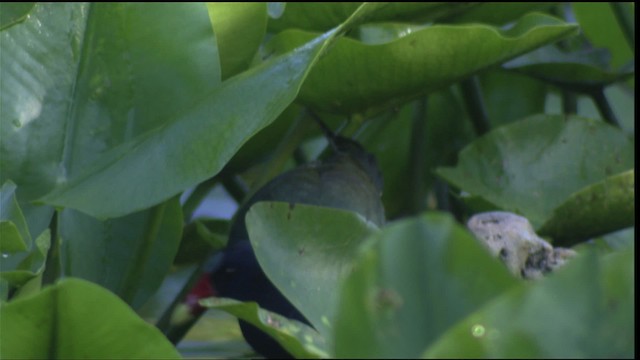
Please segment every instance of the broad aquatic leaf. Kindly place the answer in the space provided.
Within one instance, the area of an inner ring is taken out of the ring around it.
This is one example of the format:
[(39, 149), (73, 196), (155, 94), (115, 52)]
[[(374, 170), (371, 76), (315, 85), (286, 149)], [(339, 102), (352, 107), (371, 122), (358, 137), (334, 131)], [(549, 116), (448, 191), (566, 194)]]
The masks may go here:
[[(37, 3), (24, 22), (0, 32), (0, 48), (2, 52), (0, 72), (1, 114), (1, 180), (11, 179), (17, 184), (20, 197), (27, 201), (42, 196), (56, 185), (78, 176), (106, 153), (119, 145), (150, 134), (167, 125), (167, 118), (183, 111), (204, 93), (213, 90), (219, 82), (220, 75), (215, 39), (203, 4), (96, 4), (76, 3), (54, 4)], [(136, 196), (119, 191), (135, 182), (156, 183), (158, 174), (143, 166), (138, 167), (149, 171), (143, 176), (127, 177), (124, 173), (112, 174), (110, 181), (118, 178), (127, 182), (105, 191), (93, 191), (89, 197), (98, 202), (98, 194), (104, 194), (127, 209), (136, 208)], [(154, 152), (163, 152), (160, 146)]]
[(541, 226), (539, 233), (544, 236), (548, 236), (554, 239), (554, 245), (568, 247), (579, 241), (635, 225), (635, 212), (634, 169), (607, 178), (602, 181), (584, 188), (573, 194), (563, 203), (554, 210), (551, 218)]
[(248, 68), (265, 35), (267, 22), (267, 3), (232, 3), (212, 2), (206, 4), (217, 41), (217, 45), (220, 57), (220, 64), (223, 80), (228, 78)]
[(361, 250), (352, 272), (346, 278), (341, 287), (339, 305), (334, 328), (335, 358), (415, 358), (444, 331), (467, 315), (514, 285), (516, 281), (499, 261), (491, 257), (481, 244), (449, 216), (441, 213), (432, 213), (390, 224), (375, 236)]
[(48, 229), (43, 230), (34, 241), (20, 205), (16, 197), (16, 185), (7, 180), (0, 189), (0, 280), (11, 286), (18, 287), (42, 273), (50, 243), (50, 233)]
[(535, 283), (524, 283), (494, 300), (449, 330), (422, 355), (426, 358), (632, 358), (635, 352), (634, 291), (634, 251), (626, 250), (597, 257), (592, 251), (581, 255), (555, 274)]
[(2, 335), (0, 342), (0, 357), (4, 359), (37, 359), (105, 358), (114, 359), (127, 358), (180, 359), (179, 354), (168, 340), (152, 325), (140, 318), (124, 303), (113, 294), (95, 284), (82, 280), (69, 278), (62, 280), (55, 285), (46, 288), (37, 295), (0, 305), (0, 331)]
[(504, 64), (504, 68), (533, 77), (569, 90), (579, 92), (587, 92), (610, 85), (616, 82), (623, 81), (633, 76), (635, 72), (633, 68), (622, 69), (615, 71), (610, 70), (608, 65), (601, 64), (602, 55), (598, 52), (566, 54), (554, 47), (545, 47)]
[(26, 251), (27, 249), (26, 245), (17, 227), (13, 222), (5, 220), (0, 220), (0, 252), (4, 256), (8, 256), (8, 253), (13, 253), (21, 251)]
[(24, 216), (16, 198), (16, 185), (10, 181), (6, 181), (0, 189), (0, 228), (2, 236), (0, 239), (0, 252), (5, 253), (11, 253), (19, 251), (25, 251), (31, 247), (32, 239)]
[(285, 139), (290, 128), (300, 119), (302, 108), (294, 103), (284, 110), (272, 123), (261, 130), (245, 143), (241, 147), (227, 164), (224, 170), (233, 173), (241, 173), (256, 164), (265, 161), (272, 154), (275, 149), (274, 144)]
[(0, 31), (19, 23), (25, 20), (27, 16), (32, 10), (36, 2), (18, 2), (12, 3), (6, 2), (2, 2), (0, 5)]
[[(490, 66), (502, 63), (522, 54), (576, 33), (578, 27), (541, 14), (530, 14), (520, 19), (509, 31), (485, 25), (436, 25), (410, 33), (394, 41), (377, 45), (368, 45), (349, 38), (339, 39), (332, 50), (314, 67), (301, 90), (299, 101), (305, 104), (321, 110), (343, 114), (354, 114), (378, 111), (401, 103), (422, 94), (429, 93), (459, 81)], [(267, 44), (265, 53), (284, 53), (308, 41), (318, 35), (298, 30), (287, 30), (277, 35)], [(443, 61), (443, 59), (455, 59), (455, 61)]]
[(165, 276), (169, 271), (178, 249), (182, 233), (182, 213), (178, 199), (174, 198), (153, 208), (118, 218), (101, 221), (90, 216), (71, 209), (66, 209), (60, 212), (58, 226), (62, 242), (60, 253), (62, 269), (65, 275), (89, 280), (110, 290), (119, 296), (136, 309), (143, 305), (161, 284)]
[(443, 22), (458, 23), (474, 23), (478, 22), (487, 24), (498, 25), (503, 25), (511, 21), (515, 20), (529, 12), (546, 10), (557, 3), (550, 2), (484, 2), (469, 8), (468, 10), (444, 19)]
[[(68, 178), (41, 200), (50, 204), (75, 208), (97, 217), (112, 217), (130, 213), (150, 206), (214, 175), (221, 169), (245, 141), (271, 122), (293, 101), (304, 79), (320, 53), (342, 33), (376, 8), (376, 4), (369, 6), (364, 6), (340, 27), (316, 38), (293, 51), (264, 63), (228, 80), (215, 89), (196, 96), (189, 107), (180, 112), (168, 112), (163, 117), (163, 125), (105, 152), (93, 163), (80, 172)], [(246, 105), (249, 99), (251, 106)]]
[(255, 326), (275, 339), (284, 348), (292, 355), (297, 358), (325, 358), (329, 357), (327, 352), (325, 340), (318, 332), (304, 323), (284, 317), (275, 313), (262, 309), (254, 302), (240, 302), (232, 299), (220, 298), (208, 298), (200, 301), (200, 304), (205, 307), (222, 310), (231, 314)]
[[(579, 24), (584, 34), (593, 46), (607, 48), (612, 53), (612, 64), (614, 68), (618, 68), (626, 64), (634, 58), (634, 53), (627, 42), (611, 8), (611, 4), (604, 2), (576, 2), (571, 4), (572, 9)], [(634, 11), (634, 3), (622, 3), (632, 14)]]
[(47, 229), (35, 239), (30, 248), (26, 251), (3, 254), (0, 263), (0, 278), (12, 286), (18, 287), (23, 285), (28, 281), (41, 274), (44, 270), (47, 256), (51, 241), (51, 235), (49, 229)]
[(497, 69), (498, 70), (484, 72), (478, 76), (480, 82), (482, 94), (490, 124), (492, 129), (518, 120), (526, 117), (545, 112), (545, 105), (547, 96), (548, 86), (543, 82), (514, 72)]
[(523, 215), (537, 228), (552, 216), (553, 210), (565, 201), (570, 195), (586, 186), (599, 182), (609, 176), (631, 169), (634, 161), (634, 142), (626, 136), (624, 132), (603, 122), (572, 116), (548, 115), (537, 115), (497, 129), (476, 140), (460, 153), (458, 165), (453, 168), (438, 168), (437, 173), (450, 183), (474, 196), (480, 196), (502, 209)]
[[(259, 202), (252, 206), (247, 215), (247, 227), (252, 246), (260, 265), (269, 279), (284, 295), (311, 323), (328, 340), (332, 333), (335, 309), (337, 305), (340, 280), (349, 272), (360, 245), (367, 237), (377, 229), (375, 225), (366, 221), (361, 215), (349, 211), (308, 205), (277, 202)], [(292, 269), (313, 269), (313, 271), (292, 271)]]
[[(294, 28), (311, 31), (325, 31), (338, 25), (347, 19), (360, 4), (352, 2), (323, 2), (301, 3), (290, 2), (286, 4), (283, 14), (277, 18), (269, 20), (268, 28), (272, 32), (279, 32), (287, 29)], [(413, 3), (393, 3), (381, 4), (379, 11), (372, 13), (368, 20), (373, 22), (388, 21), (432, 21), (457, 14), (478, 5), (471, 3), (448, 3), (444, 2), (436, 3), (415, 2)]]

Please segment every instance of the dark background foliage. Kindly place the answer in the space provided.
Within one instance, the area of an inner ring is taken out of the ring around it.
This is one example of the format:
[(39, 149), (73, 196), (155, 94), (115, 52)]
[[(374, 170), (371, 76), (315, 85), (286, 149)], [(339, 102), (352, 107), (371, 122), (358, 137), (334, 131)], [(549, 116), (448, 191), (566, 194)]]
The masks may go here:
[[(350, 211), (275, 203), (257, 203), (247, 214), (247, 227), (260, 263), (271, 280), (310, 320), (316, 329), (283, 318), (276, 322), (256, 305), (212, 298), (205, 303), (252, 322), (269, 332), (294, 355), (302, 357), (631, 357), (634, 353), (634, 40), (634, 3), (304, 3), (172, 4), (2, 3), (0, 10), (0, 230), (1, 358), (127, 357), (162, 358), (199, 355), (196, 340), (205, 340), (207, 356), (237, 357), (248, 351), (231, 319), (210, 311), (176, 350), (153, 323), (197, 276), (206, 258), (225, 246), (230, 216), (244, 199), (281, 172), (316, 159), (327, 143), (308, 113), (314, 111), (335, 131), (356, 140), (375, 155), (384, 178), (383, 200), (387, 223), (379, 228)], [(476, 243), (463, 224), (471, 214), (498, 209), (525, 215), (542, 237), (579, 251), (579, 256), (560, 272), (532, 284), (514, 279)], [(297, 249), (314, 246), (319, 250), (301, 259)]]

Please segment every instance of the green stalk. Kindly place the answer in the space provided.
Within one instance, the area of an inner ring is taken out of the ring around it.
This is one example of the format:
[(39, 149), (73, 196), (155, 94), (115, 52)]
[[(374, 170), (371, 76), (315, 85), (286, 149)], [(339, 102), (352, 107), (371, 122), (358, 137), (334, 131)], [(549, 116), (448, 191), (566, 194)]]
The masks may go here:
[(408, 180), (410, 198), (409, 201), (409, 210), (411, 214), (416, 214), (426, 210), (426, 191), (424, 178), (425, 168), (426, 142), (426, 126), (427, 120), (426, 111), (428, 98), (425, 97), (416, 104), (412, 120), (412, 130), (410, 142), (410, 164)]
[(245, 198), (248, 191), (246, 188), (236, 176), (226, 175), (222, 177), (222, 183), (225, 189), (230, 196), (235, 200), (237, 204), (240, 204)]
[(600, 87), (589, 94), (592, 98), (598, 109), (601, 115), (605, 121), (619, 128), (620, 128), (620, 123), (615, 114), (606, 97), (604, 93), (604, 88)]
[(577, 97), (575, 93), (566, 90), (562, 90), (562, 101), (563, 113), (566, 114), (577, 114)]
[[(50, 228), (50, 247), (47, 253), (47, 257), (45, 261), (45, 268), (42, 277), (42, 286), (53, 284), (61, 275), (60, 246), (58, 232), (58, 211), (55, 211), (51, 220), (49, 228)], [(33, 246), (36, 246), (34, 242)]]
[(481, 88), (477, 76), (472, 76), (462, 81), (460, 84), (464, 101), (466, 105), (469, 116), (477, 135), (480, 136), (490, 130), (490, 124), (484, 103)]
[(435, 193), (437, 205), (437, 209), (444, 212), (451, 212), (452, 208), (450, 198), (450, 193), (449, 189), (448, 184), (439, 178), (436, 179), (434, 186)]
[(183, 214), (184, 222), (188, 223), (192, 217), (195, 211), (217, 182), (217, 177), (213, 177), (197, 185), (193, 192), (190, 195), (185, 202), (183, 206)]
[(178, 325), (171, 324), (171, 319), (176, 308), (180, 304), (184, 301), (186, 296), (201, 277), (203, 273), (203, 264), (196, 266), (192, 273), (172, 302), (162, 315), (157, 321), (156, 326), (173, 344), (177, 344), (184, 336), (193, 325), (199, 319), (202, 314), (199, 314), (188, 320), (186, 323)]

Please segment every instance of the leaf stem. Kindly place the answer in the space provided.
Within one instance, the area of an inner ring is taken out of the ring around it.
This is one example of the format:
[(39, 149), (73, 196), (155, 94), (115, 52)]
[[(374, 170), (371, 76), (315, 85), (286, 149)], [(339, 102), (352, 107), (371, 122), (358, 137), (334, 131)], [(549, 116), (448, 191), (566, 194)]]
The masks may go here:
[(183, 214), (184, 222), (186, 223), (190, 222), (194, 212), (218, 181), (217, 177), (212, 177), (201, 183), (197, 185), (193, 192), (189, 196), (185, 202), (183, 206)]
[(426, 210), (426, 191), (424, 177), (425, 167), (426, 137), (426, 123), (427, 121), (426, 110), (429, 98), (425, 97), (416, 103), (412, 120), (412, 130), (410, 142), (410, 163), (408, 180), (409, 190), (408, 194), (410, 198), (408, 204), (410, 214), (416, 214)]
[[(50, 222), (50, 247), (47, 253), (47, 257), (45, 261), (45, 268), (42, 275), (42, 286), (53, 284), (61, 275), (61, 270), (60, 247), (58, 231), (58, 226), (59, 210), (56, 210), (53, 215)], [(32, 246), (36, 246), (35, 242)]]
[(243, 201), (247, 194), (248, 190), (246, 186), (237, 176), (233, 175), (230, 176), (226, 175), (222, 177), (221, 181), (226, 191), (231, 197), (239, 205)]
[(626, 7), (631, 5), (629, 4), (618, 2), (609, 2), (610, 5), (618, 23), (624, 35), (626, 40), (630, 47), (632, 51), (635, 51), (635, 28), (633, 16), (633, 11)]
[(490, 124), (484, 103), (481, 88), (477, 76), (472, 76), (460, 82), (462, 93), (470, 119), (478, 136), (482, 135), (490, 130)]
[(451, 205), (449, 189), (448, 184), (441, 179), (436, 177), (434, 188), (438, 210), (446, 212), (451, 212), (452, 208)]
[(562, 90), (562, 101), (563, 113), (566, 114), (577, 114), (577, 97), (575, 93), (566, 90)]
[(620, 123), (612, 109), (605, 95), (603, 87), (600, 87), (589, 93), (596, 105), (601, 115), (605, 121), (619, 128), (620, 128)]
[(171, 319), (176, 308), (180, 304), (184, 302), (186, 296), (191, 290), (203, 274), (204, 263), (199, 264), (201, 265), (196, 266), (190, 276), (174, 299), (156, 323), (156, 327), (174, 344), (177, 344), (200, 317), (202, 313), (195, 314), (192, 319), (190, 319), (185, 323), (178, 325), (171, 324)]

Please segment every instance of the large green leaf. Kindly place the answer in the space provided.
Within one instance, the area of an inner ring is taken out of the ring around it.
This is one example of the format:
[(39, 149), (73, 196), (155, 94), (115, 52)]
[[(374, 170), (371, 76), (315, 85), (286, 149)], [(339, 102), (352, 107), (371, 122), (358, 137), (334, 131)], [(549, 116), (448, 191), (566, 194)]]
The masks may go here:
[[(609, 49), (612, 55), (612, 64), (616, 69), (626, 64), (634, 57), (634, 53), (627, 42), (611, 8), (611, 4), (604, 2), (576, 2), (571, 4), (575, 16), (579, 23), (583, 32), (593, 45), (597, 47), (603, 47)], [(634, 13), (634, 2), (622, 4), (627, 8), (629, 12)]]
[(278, 142), (291, 140), (287, 136), (289, 129), (300, 119), (302, 108), (294, 103), (286, 109), (269, 125), (261, 130), (242, 146), (228, 163), (225, 167), (225, 171), (234, 172), (238, 173), (246, 170), (251, 166), (270, 158), (269, 157), (275, 149)]
[(499, 70), (483, 72), (479, 77), (483, 98), (490, 123), (492, 129), (519, 119), (544, 112), (548, 86), (541, 81), (522, 75), (513, 72), (497, 69)]
[[(394, 41), (377, 45), (368, 45), (349, 38), (343, 38), (336, 42), (335, 47), (312, 70), (300, 93), (300, 102), (323, 110), (347, 114), (361, 113), (367, 110), (374, 111), (394, 105), (421, 94), (427, 93), (456, 82), (468, 76), (493, 65), (499, 64), (526, 52), (576, 33), (577, 27), (541, 14), (530, 14), (520, 19), (511, 29), (503, 30), (485, 25), (436, 25), (410, 33)], [(288, 30), (279, 34), (267, 44), (266, 53), (284, 53), (314, 38), (316, 34), (295, 30)]]
[[(2, 158), (0, 178), (11, 179), (18, 185), (19, 194), (28, 201), (41, 196), (54, 186), (76, 177), (108, 151), (119, 145), (149, 134), (167, 125), (167, 117), (181, 113), (204, 93), (213, 90), (219, 83), (220, 73), (215, 41), (204, 4), (82, 4), (78, 3), (52, 4), (38, 3), (24, 22), (0, 32), (1, 65), (0, 69), (1, 121), (0, 154)], [(129, 212), (136, 207), (135, 198), (122, 193), (120, 189), (129, 188), (134, 181), (123, 172), (111, 176), (125, 181), (105, 193)], [(142, 166), (148, 175), (135, 177), (136, 182), (154, 183), (157, 172)], [(155, 203), (162, 199), (148, 199)], [(102, 192), (94, 191), (92, 197)]]
[(48, 229), (42, 231), (34, 241), (20, 205), (16, 197), (16, 185), (7, 180), (0, 189), (0, 279), (12, 286), (20, 286), (36, 276), (42, 273), (50, 243), (50, 233)]
[(212, 2), (206, 4), (215, 33), (220, 57), (220, 63), (223, 80), (248, 68), (265, 35), (267, 22), (267, 3), (232, 3)]
[(635, 352), (634, 279), (634, 251), (627, 250), (599, 257), (590, 252), (573, 260), (570, 264), (550, 277), (535, 283), (526, 283), (504, 294), (458, 324), (445, 334), (422, 355), (428, 358), (632, 358)]
[[(413, 181), (421, 181), (424, 189), (430, 189), (434, 185), (435, 179), (434, 171), (437, 166), (454, 166), (459, 151), (475, 136), (466, 112), (465, 105), (453, 87), (432, 93), (424, 99), (417, 100), (426, 102), (426, 111), (420, 114), (420, 103), (409, 103), (401, 108), (370, 120), (357, 138), (367, 149), (375, 155), (384, 177), (383, 200), (387, 217), (393, 218), (411, 211), (411, 204), (416, 202), (416, 189), (412, 188)], [(487, 111), (492, 125), (496, 126), (512, 122), (523, 117), (543, 112), (547, 86), (539, 81), (527, 77), (502, 70), (484, 72), (480, 77)], [(415, 127), (417, 122), (424, 122), (424, 133), (416, 133)], [(423, 149), (411, 151), (411, 141), (423, 144)], [(417, 200), (424, 204), (423, 209), (427, 208), (428, 196), (422, 193), (424, 197)], [(419, 180), (416, 172), (421, 168), (422, 173)]]
[(32, 9), (35, 3), (33, 2), (18, 2), (12, 3), (4, 2), (0, 4), (0, 31), (21, 22), (25, 20), (27, 15)]
[(37, 237), (28, 251), (16, 252), (7, 254), (3, 253), (0, 263), (0, 279), (6, 281), (13, 286), (21, 286), (30, 280), (39, 275), (44, 271), (47, 255), (51, 242), (51, 235), (48, 229)]
[(439, 334), (479, 307), (515, 284), (516, 280), (510, 276), (503, 264), (492, 258), (480, 244), (448, 215), (437, 213), (432, 213), (391, 224), (375, 235), (373, 240), (363, 249), (353, 270), (342, 284), (339, 307), (335, 324), (335, 351), (333, 355), (340, 358), (410, 358), (419, 356), (427, 345), (436, 340)]
[[(265, 273), (272, 282), (327, 340), (331, 338), (340, 280), (350, 271), (352, 263), (361, 243), (376, 229), (375, 225), (366, 221), (361, 215), (349, 211), (308, 205), (277, 202), (259, 202), (252, 206), (246, 217), (249, 236), (257, 258)], [(313, 271), (292, 271), (292, 269), (313, 269)]]
[(304, 323), (284, 317), (278, 314), (262, 309), (254, 302), (240, 302), (232, 299), (220, 298), (208, 298), (200, 301), (201, 306), (222, 310), (248, 322), (271, 336), (284, 348), (296, 358), (328, 358), (328, 352), (325, 340), (318, 332)]
[(97, 285), (78, 279), (65, 279), (34, 296), (0, 305), (0, 331), (2, 335), (0, 342), (0, 356), (4, 359), (61, 359), (84, 358), (119, 359), (180, 359), (179, 355), (175, 349), (157, 329), (140, 318), (125, 304), (115, 296)]
[[(290, 28), (294, 28), (312, 31), (325, 31), (340, 24), (361, 4), (352, 2), (323, 2), (301, 3), (291, 2), (286, 4), (283, 15), (269, 21), (269, 31), (278, 32)], [(436, 3), (415, 2), (413, 3), (388, 3), (381, 6), (380, 10), (372, 14), (368, 20), (373, 21), (408, 20), (419, 21), (431, 21), (445, 17), (452, 16), (471, 8), (478, 6), (480, 4), (442, 2)]]
[(443, 21), (455, 23), (476, 22), (497, 25), (501, 25), (514, 20), (532, 11), (541, 11), (549, 8), (556, 3), (548, 2), (484, 2), (476, 6), (470, 8), (466, 11), (448, 18)]
[(584, 187), (602, 180), (609, 176), (632, 168), (634, 160), (634, 142), (620, 130), (603, 122), (571, 116), (538, 115), (499, 128), (476, 140), (460, 153), (458, 165), (454, 168), (438, 168), (438, 174), (465, 192), (482, 197), (502, 209), (518, 213), (528, 218), (534, 227), (538, 227), (552, 215), (553, 210), (563, 202), (573, 193)]
[(576, 241), (588, 239), (595, 236), (629, 227), (635, 225), (635, 212), (634, 169), (607, 178), (602, 181), (584, 188), (573, 194), (563, 203), (555, 209), (552, 217), (540, 227), (539, 233), (544, 236), (551, 236), (554, 240), (554, 244), (565, 246), (573, 245)]
[[(295, 50), (244, 72), (230, 79), (215, 89), (193, 97), (190, 107), (181, 112), (167, 112), (162, 117), (163, 125), (138, 136), (130, 141), (106, 151), (92, 164), (81, 171), (68, 177), (52, 192), (41, 200), (47, 203), (79, 209), (97, 217), (111, 217), (125, 214), (150, 206), (216, 174), (247, 139), (274, 120), (294, 99), (309, 69), (315, 62), (319, 54), (340, 34), (359, 21), (378, 6), (362, 6), (359, 12), (337, 29), (316, 38)], [(249, 99), (251, 106), (246, 106)]]
[(0, 233), (3, 237), (0, 237), (0, 252), (5, 253), (11, 253), (19, 251), (24, 251), (30, 248), (32, 243), (32, 239), (24, 216), (15, 195), (16, 185), (10, 181), (6, 181), (0, 189)]
[(600, 52), (566, 54), (553, 47), (544, 47), (514, 60), (504, 64), (505, 68), (516, 71), (573, 91), (586, 92), (607, 86), (613, 83), (625, 80), (634, 75), (634, 68), (628, 68), (615, 71), (610, 70), (608, 64), (601, 64), (601, 56)]
[(174, 198), (153, 208), (122, 217), (102, 221), (72, 209), (65, 209), (59, 213), (59, 233), (62, 239), (60, 252), (62, 269), (65, 275), (86, 279), (105, 287), (121, 297), (134, 308), (140, 308), (157, 289), (172, 265), (180, 243), (182, 232), (182, 213), (178, 198)]

